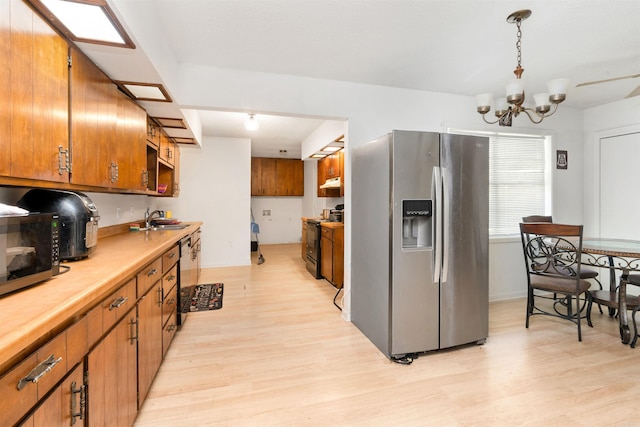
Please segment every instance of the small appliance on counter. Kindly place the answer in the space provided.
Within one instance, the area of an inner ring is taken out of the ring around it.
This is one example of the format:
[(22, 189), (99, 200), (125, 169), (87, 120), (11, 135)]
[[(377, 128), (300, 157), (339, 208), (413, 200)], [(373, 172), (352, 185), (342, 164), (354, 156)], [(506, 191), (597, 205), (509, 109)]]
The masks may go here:
[(88, 256), (97, 249), (99, 213), (95, 205), (88, 196), (82, 193), (63, 190), (31, 189), (18, 202), (18, 206), (31, 212), (58, 213), (60, 226), (59, 239), (61, 260), (77, 260)]
[(343, 222), (344, 204), (337, 204), (335, 208), (330, 210), (329, 217), (328, 219), (332, 222)]
[(59, 273), (59, 254), (58, 250), (59, 234), (59, 223), (57, 215), (53, 213), (31, 213), (33, 214), (0, 215), (0, 296), (13, 292), (44, 281)]

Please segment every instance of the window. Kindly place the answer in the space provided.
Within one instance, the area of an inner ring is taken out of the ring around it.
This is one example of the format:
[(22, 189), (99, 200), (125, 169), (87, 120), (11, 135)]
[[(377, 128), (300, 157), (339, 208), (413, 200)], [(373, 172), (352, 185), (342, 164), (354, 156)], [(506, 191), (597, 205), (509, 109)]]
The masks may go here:
[(551, 214), (550, 145), (550, 137), (531, 135), (513, 135), (495, 134), (490, 136), (489, 185), (489, 236), (494, 237), (519, 234), (519, 225), (523, 216), (534, 215), (547, 215)]

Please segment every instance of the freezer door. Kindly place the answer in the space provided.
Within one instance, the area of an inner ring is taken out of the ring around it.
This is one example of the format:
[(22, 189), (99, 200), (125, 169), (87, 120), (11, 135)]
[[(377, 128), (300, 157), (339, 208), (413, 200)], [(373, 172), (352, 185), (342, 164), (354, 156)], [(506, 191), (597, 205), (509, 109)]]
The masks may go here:
[(489, 142), (488, 138), (480, 137), (441, 134), (441, 163), (443, 202), (443, 263), (441, 277), (440, 306), (440, 349), (483, 340), (488, 336), (488, 180), (488, 165)]
[(391, 254), (390, 299), (391, 355), (401, 355), (438, 349), (439, 318), (438, 314), (439, 286), (434, 280), (434, 247), (437, 236), (437, 226), (433, 212), (437, 209), (432, 193), (433, 170), (439, 164), (439, 134), (433, 133), (402, 131), (392, 131), (392, 157), (390, 202), (391, 212), (391, 233), (390, 240)]

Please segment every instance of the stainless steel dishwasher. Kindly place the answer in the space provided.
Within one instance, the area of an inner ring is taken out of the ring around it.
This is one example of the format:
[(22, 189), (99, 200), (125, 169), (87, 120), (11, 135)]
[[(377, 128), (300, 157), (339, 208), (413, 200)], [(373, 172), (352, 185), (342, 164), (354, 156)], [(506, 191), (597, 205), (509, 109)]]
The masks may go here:
[(178, 326), (180, 327), (186, 319), (187, 312), (182, 309), (186, 301), (190, 301), (192, 290), (192, 281), (191, 276), (192, 272), (191, 237), (187, 236), (180, 240), (179, 244), (180, 248), (179, 270), (178, 289)]

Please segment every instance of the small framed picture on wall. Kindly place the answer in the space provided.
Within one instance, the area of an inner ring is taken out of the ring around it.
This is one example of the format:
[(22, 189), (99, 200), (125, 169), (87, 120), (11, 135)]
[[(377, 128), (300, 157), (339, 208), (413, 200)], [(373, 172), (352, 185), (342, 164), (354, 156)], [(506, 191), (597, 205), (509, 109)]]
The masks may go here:
[(556, 163), (557, 170), (558, 169), (565, 169), (565, 171), (568, 167), (568, 154), (566, 150), (557, 150)]

